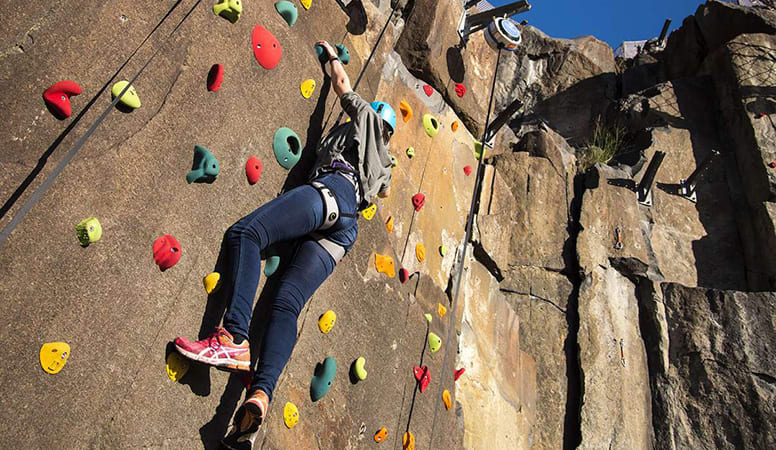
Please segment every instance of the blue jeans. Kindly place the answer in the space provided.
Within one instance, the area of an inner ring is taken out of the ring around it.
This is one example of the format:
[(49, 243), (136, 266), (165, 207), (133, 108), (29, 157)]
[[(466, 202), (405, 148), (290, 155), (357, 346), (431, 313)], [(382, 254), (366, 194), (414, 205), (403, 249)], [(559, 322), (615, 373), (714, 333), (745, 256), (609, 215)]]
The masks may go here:
[[(310, 297), (334, 269), (335, 261), (323, 248), (308, 236), (324, 223), (324, 204), (318, 191), (310, 185), (302, 185), (287, 192), (263, 205), (230, 227), (225, 236), (231, 267), (232, 297), (224, 317), (223, 326), (232, 334), (247, 337), (261, 270), (260, 253), (272, 244), (282, 241), (299, 240), (296, 250), (280, 280), (271, 310), (269, 323), (266, 329), (259, 356), (258, 368), (254, 376), (251, 388), (263, 390), (271, 400), (277, 380), (290, 357), (296, 341), (298, 316)], [(336, 173), (328, 173), (315, 179), (328, 187), (336, 198), (341, 212), (355, 214), (357, 210), (355, 190), (350, 182)], [(354, 243), (357, 235), (357, 219), (352, 217), (341, 217), (334, 226), (320, 233), (349, 251)]]

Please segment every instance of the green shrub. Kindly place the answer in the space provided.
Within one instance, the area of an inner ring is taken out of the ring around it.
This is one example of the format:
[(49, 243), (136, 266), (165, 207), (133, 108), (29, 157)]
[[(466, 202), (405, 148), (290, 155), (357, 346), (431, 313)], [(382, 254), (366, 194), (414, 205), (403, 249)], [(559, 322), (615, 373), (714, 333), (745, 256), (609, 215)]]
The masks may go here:
[(608, 164), (623, 148), (625, 141), (625, 128), (617, 124), (613, 125), (607, 125), (603, 124), (599, 116), (595, 123), (592, 135), (585, 148), (581, 152), (579, 163), (582, 169), (586, 170), (597, 163)]

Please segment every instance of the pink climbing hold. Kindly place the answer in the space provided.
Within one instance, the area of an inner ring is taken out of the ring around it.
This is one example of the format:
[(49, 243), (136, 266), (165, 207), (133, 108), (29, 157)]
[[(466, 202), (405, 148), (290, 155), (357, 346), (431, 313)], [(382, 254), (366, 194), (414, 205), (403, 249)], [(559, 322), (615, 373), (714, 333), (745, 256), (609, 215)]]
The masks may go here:
[(282, 54), (282, 49), (279, 42), (272, 33), (260, 25), (255, 25), (252, 34), (252, 47), (255, 58), (260, 65), (266, 69), (272, 69), (277, 65), (281, 58)]
[(424, 206), (425, 200), (425, 195), (421, 193), (416, 193), (412, 198), (412, 200), (413, 206), (416, 211), (420, 211), (420, 209)]
[(429, 85), (427, 84), (423, 86), (423, 89), (426, 95), (430, 97), (433, 93), (434, 92), (432, 87)]
[(462, 368), (455, 370), (454, 375), (454, 379), (456, 382), (465, 371), (465, 368), (462, 367)]
[(218, 91), (223, 81), (224, 71), (223, 65), (219, 64), (214, 64), (211, 68), (208, 75), (207, 83), (207, 87), (208, 91), (214, 92)]
[(401, 284), (406, 283), (409, 277), (409, 273), (407, 269), (403, 268), (401, 268), (399, 272), (399, 277)]
[(466, 176), (469, 176), (472, 172), (472, 168), (470, 165), (466, 165), (463, 169), (464, 172)]
[(455, 85), (455, 89), (456, 95), (460, 98), (464, 97), (464, 96), (466, 92), (466, 88), (463, 84), (457, 83)]
[(255, 184), (259, 179), (261, 175), (263, 167), (262, 163), (256, 156), (252, 156), (247, 160), (245, 168), (246, 176), (250, 185)]
[(181, 245), (172, 235), (165, 235), (155, 240), (153, 247), (153, 256), (156, 263), (162, 272), (176, 265), (179, 261), (181, 257)]
[(70, 96), (82, 94), (82, 89), (76, 82), (67, 80), (58, 82), (46, 89), (43, 94), (44, 101), (51, 112), (60, 120), (70, 117), (71, 113), (71, 107)]
[(415, 378), (419, 383), (421, 394), (425, 391), (428, 386), (430, 382), (430, 371), (427, 366), (424, 365), (423, 367), (414, 366), (413, 370)]

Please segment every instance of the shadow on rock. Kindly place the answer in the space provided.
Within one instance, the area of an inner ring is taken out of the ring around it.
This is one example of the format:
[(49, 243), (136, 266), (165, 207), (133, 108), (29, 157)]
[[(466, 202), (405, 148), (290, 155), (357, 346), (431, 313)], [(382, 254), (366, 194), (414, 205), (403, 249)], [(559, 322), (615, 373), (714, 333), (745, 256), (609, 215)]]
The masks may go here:
[(449, 75), (452, 80), (457, 83), (461, 83), (464, 81), (465, 73), (465, 67), (462, 55), (461, 50), (458, 46), (448, 48), (446, 54), (447, 66)]

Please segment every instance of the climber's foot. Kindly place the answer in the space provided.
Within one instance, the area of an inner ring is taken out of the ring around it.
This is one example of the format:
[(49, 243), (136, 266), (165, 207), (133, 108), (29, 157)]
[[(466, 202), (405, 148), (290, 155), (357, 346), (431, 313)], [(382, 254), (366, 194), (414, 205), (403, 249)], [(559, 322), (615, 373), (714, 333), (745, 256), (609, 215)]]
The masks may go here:
[(249, 342), (245, 340), (239, 344), (235, 344), (232, 336), (226, 329), (218, 328), (215, 332), (205, 339), (193, 342), (183, 337), (177, 337), (174, 342), (177, 350), (184, 356), (192, 360), (214, 366), (219, 369), (236, 372), (250, 372), (250, 355)]
[(223, 446), (231, 450), (252, 450), (255, 441), (259, 433), (260, 426), (263, 422), (269, 401), (267, 396), (262, 390), (256, 390), (248, 396), (243, 404), (236, 413), (228, 434), (222, 441)]

